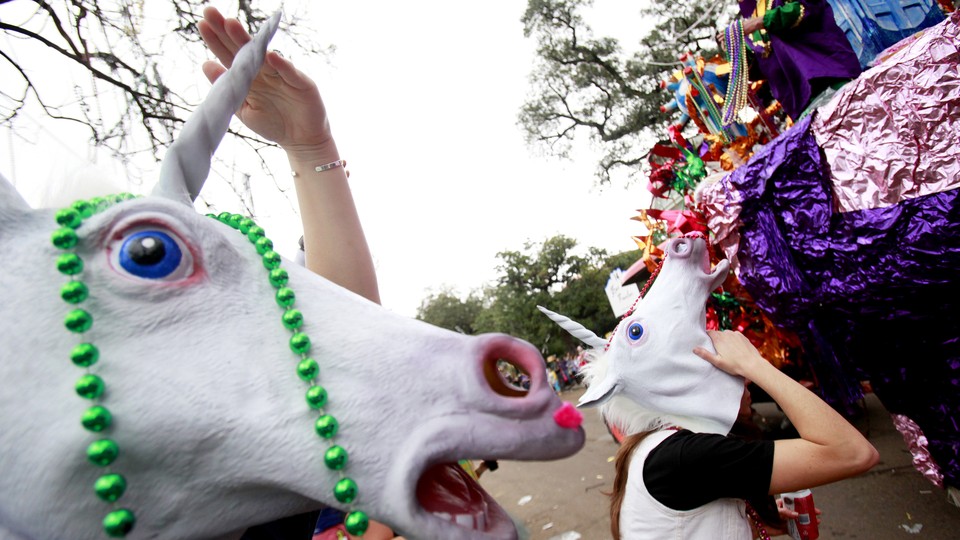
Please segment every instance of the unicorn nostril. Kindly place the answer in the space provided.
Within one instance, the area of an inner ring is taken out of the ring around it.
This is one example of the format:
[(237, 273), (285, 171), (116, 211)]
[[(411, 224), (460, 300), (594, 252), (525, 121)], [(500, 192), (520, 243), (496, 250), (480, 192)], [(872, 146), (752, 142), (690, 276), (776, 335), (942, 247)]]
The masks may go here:
[(692, 238), (681, 237), (674, 240), (669, 249), (670, 255), (675, 257), (682, 258), (689, 256), (692, 251)]
[(508, 397), (526, 397), (531, 391), (535, 393), (547, 385), (544, 360), (537, 349), (527, 342), (504, 334), (489, 334), (481, 337), (480, 359), (482, 363), (485, 380), (491, 389), (498, 394)]
[(523, 397), (528, 394), (531, 381), (529, 373), (509, 360), (501, 358), (486, 359), (484, 366), (485, 379), (492, 390), (498, 394), (507, 397)]

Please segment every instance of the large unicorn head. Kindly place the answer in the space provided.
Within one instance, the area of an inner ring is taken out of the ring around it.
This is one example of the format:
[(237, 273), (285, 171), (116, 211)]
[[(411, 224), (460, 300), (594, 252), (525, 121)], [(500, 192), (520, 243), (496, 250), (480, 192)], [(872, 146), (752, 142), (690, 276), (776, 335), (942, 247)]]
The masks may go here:
[[(558, 459), (580, 450), (585, 434), (547, 384), (542, 356), (529, 344), (504, 335), (465, 336), (394, 314), (278, 256), (261, 228), (237, 215), (201, 216), (191, 206), (208, 173), (210, 158), (259, 68), (279, 18), (275, 15), (240, 53), (168, 152), (155, 194), (141, 198), (118, 197), (78, 202), (64, 210), (30, 208), (9, 182), (0, 177), (0, 289), (3, 295), (0, 325), (0, 538), (89, 540), (125, 534), (130, 538), (236, 538), (249, 526), (329, 505), (351, 511), (353, 530), (362, 530), (363, 512), (412, 537), (452, 539), (513, 539), (518, 533), (506, 512), (455, 464), (461, 459)], [(510, 362), (531, 376), (531, 388), (523, 393), (505, 384), (495, 367), (499, 359)]]
[(648, 292), (622, 320), (608, 343), (575, 321), (542, 308), (544, 313), (590, 347), (593, 361), (587, 364), (586, 381), (589, 387), (580, 400), (581, 407), (603, 406), (602, 412), (607, 419), (631, 433), (652, 429), (665, 424), (678, 425), (695, 431), (727, 434), (736, 419), (744, 389), (743, 381), (716, 368), (692, 352), (698, 346), (714, 350), (705, 328), (706, 301), (712, 291), (722, 284), (728, 272), (728, 261), (722, 261), (712, 270), (706, 241), (699, 237), (684, 237), (670, 241), (662, 268)]

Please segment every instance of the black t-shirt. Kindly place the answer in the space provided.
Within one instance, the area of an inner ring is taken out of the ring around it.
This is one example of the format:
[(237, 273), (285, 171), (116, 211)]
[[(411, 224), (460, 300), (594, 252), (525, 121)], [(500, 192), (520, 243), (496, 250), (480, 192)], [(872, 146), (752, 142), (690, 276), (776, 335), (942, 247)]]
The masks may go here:
[(690, 510), (720, 498), (739, 498), (751, 501), (763, 501), (768, 495), (773, 465), (774, 441), (754, 441), (714, 434), (696, 433), (686, 430), (681, 430), (665, 440), (649, 453), (643, 467), (644, 484), (651, 495), (662, 504), (675, 510)]

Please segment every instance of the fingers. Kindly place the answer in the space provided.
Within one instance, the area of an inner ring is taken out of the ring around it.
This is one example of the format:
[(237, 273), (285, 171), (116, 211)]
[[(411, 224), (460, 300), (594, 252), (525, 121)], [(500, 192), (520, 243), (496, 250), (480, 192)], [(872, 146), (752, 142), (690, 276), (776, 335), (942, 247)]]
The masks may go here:
[(712, 364), (716, 365), (719, 359), (719, 355), (701, 347), (696, 347), (693, 349), (693, 353)]
[(252, 39), (236, 18), (226, 19), (215, 7), (208, 7), (203, 10), (204, 19), (198, 23), (198, 30), (203, 40), (224, 66), (230, 67), (237, 51), (246, 43)]
[(287, 84), (298, 90), (308, 89), (313, 83), (311, 79), (295, 67), (293, 63), (275, 51), (269, 51), (266, 56), (265, 62), (268, 68), (275, 70), (277, 75)]
[(240, 22), (234, 18), (224, 20), (224, 27), (226, 34), (229, 38), (231, 43), (234, 47), (234, 52), (252, 39), (249, 33), (245, 30)]
[(226, 72), (226, 68), (214, 61), (206, 61), (202, 66), (203, 73), (211, 84), (215, 82), (222, 74)]

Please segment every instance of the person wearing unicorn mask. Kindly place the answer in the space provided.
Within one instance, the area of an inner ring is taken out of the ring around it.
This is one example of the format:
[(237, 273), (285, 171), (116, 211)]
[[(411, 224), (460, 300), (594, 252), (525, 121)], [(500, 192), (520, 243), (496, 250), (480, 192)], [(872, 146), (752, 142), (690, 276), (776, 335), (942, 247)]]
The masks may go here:
[[(856, 428), (812, 392), (786, 375), (765, 359), (742, 333), (731, 331), (709, 331), (716, 353), (702, 347), (693, 348), (695, 354), (726, 373), (752, 382), (768, 393), (781, 408), (800, 434), (800, 438), (784, 440), (747, 440), (729, 435), (688, 431), (681, 425), (669, 425), (655, 431), (636, 433), (625, 439), (616, 459), (616, 476), (611, 507), (611, 525), (614, 538), (626, 540), (668, 538), (682, 538), (686, 540), (746, 540), (754, 538), (768, 539), (781, 531), (767, 530), (756, 506), (774, 495), (823, 485), (866, 472), (879, 461), (878, 453)], [(781, 517), (794, 517), (781, 509)]]
[[(878, 461), (877, 451), (858, 431), (826, 403), (764, 359), (746, 337), (736, 332), (706, 331), (706, 304), (711, 292), (722, 286), (729, 273), (729, 260), (719, 260), (714, 266), (714, 254), (705, 234), (694, 232), (665, 242), (661, 262), (608, 339), (602, 338), (570, 318), (539, 307), (552, 320), (590, 348), (584, 369), (587, 389), (578, 401), (578, 407), (598, 407), (604, 419), (626, 435), (616, 458), (611, 504), (611, 531), (616, 540), (748, 540), (763, 535), (767, 523), (780, 521), (773, 496), (840, 480), (866, 471)], [(764, 391), (780, 406), (799, 434), (799, 438), (784, 440), (751, 440), (733, 432), (738, 419), (749, 413), (748, 380)]]
[[(246, 126), (262, 137), (279, 145), (286, 152), (293, 176), (304, 230), (301, 244), (305, 267), (375, 303), (380, 302), (376, 273), (350, 189), (344, 160), (340, 157), (323, 101), (314, 81), (276, 51), (270, 51), (244, 102), (237, 115)], [(353, 538), (342, 526), (343, 519), (338, 510), (328, 508), (321, 512), (302, 514), (249, 529), (243, 534), (242, 540), (302, 540), (336, 538)], [(211, 84), (217, 80), (233, 62), (234, 55), (251, 37), (236, 18), (226, 19), (215, 7), (206, 7), (197, 28), (204, 42), (219, 61), (206, 61), (201, 68)], [(363, 538), (367, 540), (402, 539), (384, 524), (372, 520)]]

